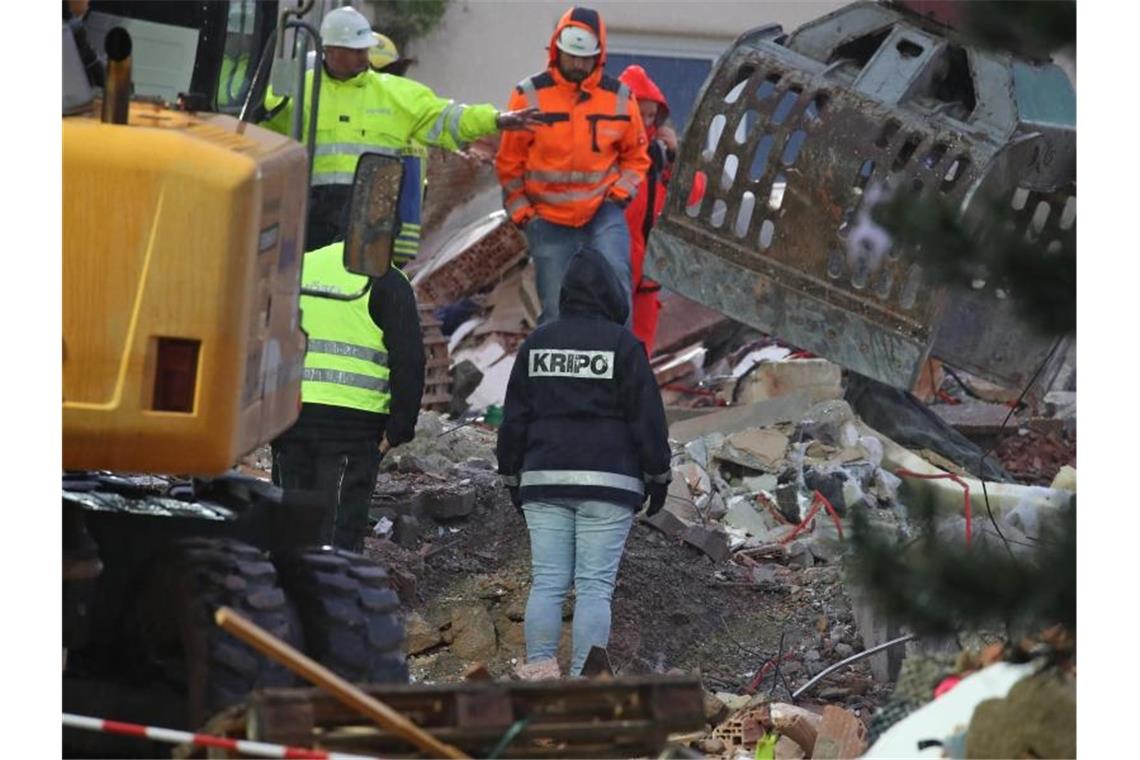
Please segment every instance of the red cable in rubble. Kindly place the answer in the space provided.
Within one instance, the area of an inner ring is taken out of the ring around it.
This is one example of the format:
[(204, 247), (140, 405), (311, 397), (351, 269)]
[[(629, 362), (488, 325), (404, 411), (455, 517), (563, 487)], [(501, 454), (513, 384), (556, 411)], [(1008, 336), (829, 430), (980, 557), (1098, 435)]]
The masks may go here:
[(836, 510), (830, 502), (820, 491), (816, 490), (813, 494), (811, 506), (807, 515), (787, 536), (780, 540), (781, 545), (786, 544), (807, 527), (811, 521), (816, 515), (821, 507), (825, 507), (837, 530), (840, 540), (844, 538), (840, 519)]
[(965, 533), (967, 547), (971, 544), (972, 534), (972, 520), (970, 490), (968, 485), (957, 475), (953, 473), (927, 474), (922, 474), (911, 471), (901, 467), (894, 473), (900, 477), (908, 477), (926, 480), (948, 479), (963, 487), (964, 495)]

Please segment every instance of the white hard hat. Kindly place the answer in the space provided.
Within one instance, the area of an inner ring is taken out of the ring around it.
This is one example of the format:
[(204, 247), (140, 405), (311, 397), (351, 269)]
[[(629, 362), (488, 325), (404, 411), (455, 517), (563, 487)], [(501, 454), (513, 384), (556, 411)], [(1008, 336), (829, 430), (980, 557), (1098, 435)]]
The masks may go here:
[(591, 57), (600, 53), (598, 37), (590, 31), (578, 26), (568, 25), (560, 33), (556, 41), (556, 46), (567, 54), (580, 57)]
[(350, 7), (340, 7), (325, 15), (320, 30), (323, 45), (328, 46), (364, 49), (372, 47), (375, 43), (371, 27), (367, 19), (358, 11)]

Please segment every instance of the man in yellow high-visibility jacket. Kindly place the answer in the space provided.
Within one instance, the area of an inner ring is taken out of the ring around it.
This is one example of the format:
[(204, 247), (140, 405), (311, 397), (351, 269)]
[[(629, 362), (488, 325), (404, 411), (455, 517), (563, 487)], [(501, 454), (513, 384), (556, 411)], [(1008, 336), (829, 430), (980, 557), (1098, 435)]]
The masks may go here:
[(302, 409), (295, 425), (272, 442), (274, 483), (284, 488), (320, 491), (329, 505), (322, 525), (320, 542), (359, 553), (367, 530), (368, 512), (380, 461), (387, 449), (413, 439), (424, 385), (425, 359), (417, 307), (411, 285), (400, 270), (393, 268), (377, 279), (349, 273), (343, 266), (343, 241), (304, 254), (302, 287), (342, 297), (338, 299), (303, 294), (300, 300), (301, 324), (308, 337), (302, 380)]
[[(457, 151), (464, 144), (503, 129), (525, 129), (539, 124), (534, 108), (502, 113), (489, 104), (466, 106), (435, 95), (428, 87), (407, 79), (375, 72), (370, 69), (368, 51), (376, 43), (368, 19), (351, 7), (341, 7), (326, 15), (320, 27), (325, 60), (322, 72), (307, 72), (303, 138), (307, 138), (313, 76), (321, 76), (310, 201), (305, 250), (320, 248), (344, 235), (353, 178), (359, 156), (366, 152), (388, 152), (399, 156), (413, 141)], [(262, 125), (286, 135), (292, 121), (293, 100), (269, 94), (264, 102), (269, 113)]]

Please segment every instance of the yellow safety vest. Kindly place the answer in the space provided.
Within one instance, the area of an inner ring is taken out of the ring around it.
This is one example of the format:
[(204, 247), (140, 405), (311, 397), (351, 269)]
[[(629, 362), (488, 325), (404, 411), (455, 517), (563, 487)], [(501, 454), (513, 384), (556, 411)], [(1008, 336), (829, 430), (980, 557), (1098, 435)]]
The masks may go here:
[[(487, 104), (467, 106), (435, 95), (430, 88), (412, 80), (367, 70), (348, 80), (336, 80), (322, 71), (312, 185), (342, 184), (351, 185), (359, 156), (366, 152), (388, 152), (399, 156), (413, 141), (457, 151), (463, 144), (497, 132), (497, 109)], [(283, 134), (289, 134), (293, 103), (269, 92), (265, 104), (272, 114), (262, 125)], [(306, 72), (305, 112), (301, 123), (307, 136), (313, 71)]]
[(370, 412), (387, 413), (389, 409), (387, 351), (382, 330), (374, 322), (369, 312), (369, 293), (363, 292), (369, 278), (348, 272), (343, 265), (343, 242), (337, 242), (305, 254), (303, 261), (302, 282), (304, 288), (343, 296), (360, 295), (348, 301), (305, 295), (300, 297), (301, 324), (308, 337), (302, 380), (302, 402), (351, 408)]

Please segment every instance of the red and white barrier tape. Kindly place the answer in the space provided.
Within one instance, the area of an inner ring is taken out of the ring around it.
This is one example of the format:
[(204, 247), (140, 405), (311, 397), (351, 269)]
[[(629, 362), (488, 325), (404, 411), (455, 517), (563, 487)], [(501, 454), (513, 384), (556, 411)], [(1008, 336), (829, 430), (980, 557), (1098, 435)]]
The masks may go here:
[(189, 743), (197, 746), (222, 748), (257, 757), (333, 760), (367, 760), (370, 756), (329, 752), (254, 741), (232, 739), (210, 735), (193, 733), (63, 713), (63, 726), (86, 730), (145, 738), (157, 741), (175, 744)]

